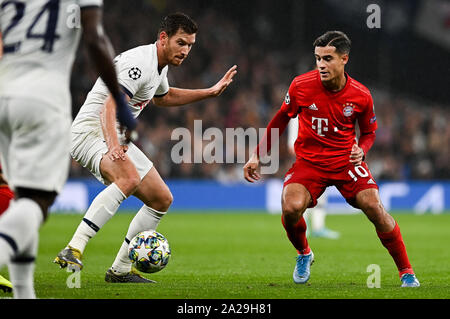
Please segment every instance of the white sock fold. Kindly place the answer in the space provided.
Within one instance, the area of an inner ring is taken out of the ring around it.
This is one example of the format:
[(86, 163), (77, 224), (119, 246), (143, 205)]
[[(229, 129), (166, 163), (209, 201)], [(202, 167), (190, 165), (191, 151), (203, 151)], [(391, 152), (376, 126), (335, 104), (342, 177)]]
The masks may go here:
[(122, 244), (116, 257), (111, 267), (113, 271), (120, 274), (127, 273), (131, 271), (131, 262), (128, 256), (128, 247), (129, 243), (134, 237), (138, 233), (142, 231), (152, 230), (156, 230), (159, 224), (161, 219), (167, 212), (161, 212), (154, 209), (145, 205), (144, 204), (137, 213), (131, 222), (128, 229), (126, 237)]
[(111, 218), (117, 211), (121, 203), (127, 198), (116, 184), (112, 183), (101, 192), (97, 196), (91, 204), (71, 240), (68, 245), (79, 250), (83, 253), (84, 250), (90, 238), (92, 238)]

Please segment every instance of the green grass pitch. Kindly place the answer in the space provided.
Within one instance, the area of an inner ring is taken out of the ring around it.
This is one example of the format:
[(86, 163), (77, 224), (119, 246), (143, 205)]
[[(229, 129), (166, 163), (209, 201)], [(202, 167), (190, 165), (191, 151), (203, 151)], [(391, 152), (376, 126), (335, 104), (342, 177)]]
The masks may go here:
[[(167, 267), (161, 272), (146, 276), (157, 281), (157, 284), (109, 284), (104, 281), (105, 272), (111, 265), (120, 246), (133, 215), (118, 212), (88, 244), (83, 259), (85, 267), (79, 277), (80, 288), (68, 288), (67, 281), (71, 274), (52, 263), (55, 256), (68, 242), (81, 219), (81, 215), (52, 214), (41, 230), (39, 251), (35, 275), (35, 287), (38, 298), (77, 299), (291, 299), (417, 299), (450, 299), (450, 274), (448, 267), (450, 260), (450, 214), (434, 215), (392, 214), (400, 226), (411, 262), (421, 283), (421, 288), (402, 289), (394, 262), (377, 237), (372, 225), (364, 215), (331, 215), (327, 217), (327, 226), (341, 232), (341, 238), (337, 240), (310, 238), (309, 242), (316, 256), (310, 281), (305, 285), (293, 284), (292, 277), (296, 253), (286, 236), (279, 215), (246, 212), (234, 213), (225, 212), (189, 213), (171, 212), (162, 221), (158, 230), (168, 238), (172, 251), (172, 257)], [(367, 272), (367, 267), (372, 264), (379, 264), (381, 277), (380, 288), (367, 288), (367, 279), (372, 273)], [(8, 277), (6, 267), (0, 273)], [(13, 296), (0, 293), (0, 298)]]

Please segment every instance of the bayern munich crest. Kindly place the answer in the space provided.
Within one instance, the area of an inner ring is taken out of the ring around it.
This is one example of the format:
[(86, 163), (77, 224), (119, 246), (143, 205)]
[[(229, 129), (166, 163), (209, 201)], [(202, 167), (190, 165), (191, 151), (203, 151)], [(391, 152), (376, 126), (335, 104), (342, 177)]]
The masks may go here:
[(140, 78), (142, 73), (140, 69), (136, 67), (132, 67), (128, 72), (129, 77), (134, 80), (136, 80)]
[(343, 111), (343, 115), (347, 117), (351, 116), (352, 115), (354, 110), (353, 103), (346, 103), (342, 106), (344, 106)]

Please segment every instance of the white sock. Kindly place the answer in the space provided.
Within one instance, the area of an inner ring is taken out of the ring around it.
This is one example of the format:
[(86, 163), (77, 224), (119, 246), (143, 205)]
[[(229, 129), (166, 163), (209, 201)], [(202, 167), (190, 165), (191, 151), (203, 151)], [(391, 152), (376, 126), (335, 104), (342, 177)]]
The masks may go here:
[(80, 250), (82, 254), (90, 238), (92, 238), (117, 211), (121, 203), (127, 198), (116, 184), (113, 183), (100, 192), (91, 204), (86, 213), (82, 221), (78, 227), (73, 237), (68, 245), (79, 250)]
[(14, 251), (10, 244), (4, 238), (0, 236), (0, 270), (1, 270), (3, 266), (7, 265), (14, 255)]
[(34, 260), (36, 256), (39, 236), (39, 228), (43, 221), (43, 215), (40, 206), (33, 200), (26, 198), (20, 198), (14, 202), (0, 218), (0, 266), (8, 263), (11, 281), (13, 285), (14, 298), (35, 298), (33, 282), (34, 268)]
[(15, 299), (35, 299), (36, 297), (34, 287), (34, 278), (35, 260), (35, 256), (37, 256), (38, 244), (38, 238), (36, 238), (30, 246), (27, 251), (23, 253), (20, 257), (15, 258), (8, 266), (9, 269), (10, 279), (13, 284), (13, 291)]
[(25, 251), (38, 237), (38, 233), (40, 226), (43, 221), (43, 215), (40, 206), (33, 200), (26, 198), (20, 198), (12, 203), (8, 209), (3, 214), (0, 219), (0, 267), (9, 263), (13, 257)]
[(115, 272), (120, 274), (127, 273), (131, 271), (131, 262), (128, 256), (128, 247), (129, 243), (134, 237), (138, 233), (142, 231), (151, 230), (155, 230), (159, 224), (161, 219), (165, 212), (161, 212), (154, 209), (145, 205), (143, 205), (130, 223), (126, 237), (122, 244), (116, 257), (111, 268)]
[(36, 297), (34, 289), (34, 273), (35, 265), (34, 260), (33, 262), (19, 263), (11, 263), (8, 268), (9, 268), (10, 279), (13, 285), (13, 293), (15, 299), (35, 299)]

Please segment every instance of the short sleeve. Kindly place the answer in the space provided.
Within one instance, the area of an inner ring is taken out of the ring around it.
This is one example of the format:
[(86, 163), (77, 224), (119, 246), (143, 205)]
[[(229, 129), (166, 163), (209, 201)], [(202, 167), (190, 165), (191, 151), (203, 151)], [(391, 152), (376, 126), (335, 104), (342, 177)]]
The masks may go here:
[(78, 5), (79, 3), (80, 8), (86, 7), (90, 7), (94, 6), (101, 7), (103, 4), (103, 0), (78, 0)]
[(283, 112), (287, 113), (289, 117), (294, 118), (297, 116), (299, 109), (299, 104), (298, 106), (296, 95), (297, 97), (297, 87), (295, 79), (291, 84), (283, 102), (281, 109)]
[(367, 100), (367, 104), (365, 106), (361, 115), (358, 119), (358, 123), (360, 128), (361, 133), (367, 133), (374, 132), (377, 128), (377, 121), (375, 111), (374, 103), (371, 95), (369, 95)]
[(159, 86), (156, 91), (154, 96), (157, 97), (161, 97), (167, 94), (169, 90), (169, 85), (168, 80), (166, 75), (161, 82)]
[(144, 79), (145, 75), (143, 66), (141, 66), (137, 61), (140, 59), (133, 59), (131, 56), (122, 54), (117, 57), (114, 60), (116, 64), (116, 69), (118, 76), (118, 81), (120, 85), (127, 95), (131, 98), (133, 97), (143, 84)]

